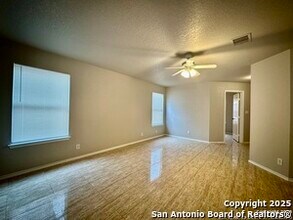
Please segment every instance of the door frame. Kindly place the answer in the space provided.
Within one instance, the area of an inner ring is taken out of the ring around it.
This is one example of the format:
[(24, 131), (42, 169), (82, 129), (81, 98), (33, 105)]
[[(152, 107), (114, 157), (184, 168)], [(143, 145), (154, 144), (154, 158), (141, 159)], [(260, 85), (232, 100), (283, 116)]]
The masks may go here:
[(244, 108), (245, 110), (244, 106), (245, 102), (244, 95), (244, 91), (242, 90), (225, 90), (224, 93), (224, 113), (223, 130), (223, 139), (225, 142), (225, 138), (226, 120), (226, 94), (229, 93), (240, 93), (240, 138), (239, 143), (244, 143)]

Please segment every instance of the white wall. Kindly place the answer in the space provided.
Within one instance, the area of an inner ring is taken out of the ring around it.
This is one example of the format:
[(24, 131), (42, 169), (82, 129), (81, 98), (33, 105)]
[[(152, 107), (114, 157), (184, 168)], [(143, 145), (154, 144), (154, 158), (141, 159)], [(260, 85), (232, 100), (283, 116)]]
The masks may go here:
[[(173, 87), (167, 88), (166, 94), (167, 98), (167, 121), (166, 119), (167, 130), (169, 134), (207, 141), (209, 140), (209, 83), (197, 83), (195, 84), (190, 84), (182, 86)], [(188, 129), (191, 133), (187, 134)]]
[[(196, 83), (180, 86), (167, 88), (166, 97), (167, 95), (167, 130), (169, 134), (207, 141), (216, 142), (224, 142), (224, 100), (225, 90), (243, 90), (245, 94), (245, 110), (250, 111), (250, 83), (214, 82), (210, 83)], [(244, 115), (244, 141), (249, 142), (250, 117), (249, 119), (250, 113)], [(186, 134), (189, 129), (190, 134)]]
[[(254, 64), (251, 67), (251, 73), (252, 77), (251, 82), (251, 91), (252, 95), (251, 102), (251, 130), (250, 153), (250, 160), (251, 160), (270, 169), (286, 176), (289, 176), (289, 161), (290, 127), (290, 90), (291, 84), (290, 79), (291, 75), (290, 64), (290, 50), (283, 52)], [(277, 165), (277, 158), (283, 158), (283, 166)]]

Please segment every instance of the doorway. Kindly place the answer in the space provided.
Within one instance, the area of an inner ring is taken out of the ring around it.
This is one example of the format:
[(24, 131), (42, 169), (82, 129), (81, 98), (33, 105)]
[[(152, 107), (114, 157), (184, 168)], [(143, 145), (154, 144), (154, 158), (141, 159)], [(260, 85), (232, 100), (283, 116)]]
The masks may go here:
[(244, 142), (244, 91), (232, 90), (227, 90), (225, 91), (224, 100), (224, 139), (225, 141), (225, 136), (228, 135), (232, 136), (233, 140), (237, 142), (242, 143)]

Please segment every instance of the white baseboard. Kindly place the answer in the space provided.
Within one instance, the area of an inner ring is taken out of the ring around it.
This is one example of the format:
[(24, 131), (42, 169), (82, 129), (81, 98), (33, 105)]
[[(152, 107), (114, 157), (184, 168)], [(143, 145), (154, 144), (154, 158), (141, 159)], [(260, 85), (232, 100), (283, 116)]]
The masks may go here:
[(225, 142), (217, 141), (219, 142), (212, 142), (214, 141), (208, 143), (215, 144), (225, 144)]
[(181, 139), (194, 141), (198, 142), (207, 143), (211, 143), (208, 141), (198, 139), (188, 138), (186, 137), (173, 135), (167, 134), (167, 136)]
[(218, 143), (216, 144), (222, 144), (226, 142), (211, 142), (204, 140), (197, 139), (189, 138), (186, 137), (173, 135), (167, 134), (167, 136), (181, 139), (189, 140), (198, 142), (207, 143), (216, 143), (214, 144)]
[(251, 160), (248, 160), (248, 162), (264, 170), (266, 170), (266, 171), (271, 173), (287, 181), (293, 182), (293, 178), (290, 178), (284, 175), (270, 169)]
[(97, 151), (79, 156), (63, 160), (47, 164), (31, 168), (19, 171), (4, 175), (0, 176), (0, 180), (2, 180), (18, 176), (36, 171), (62, 164), (75, 161), (81, 159), (95, 155), (103, 153), (117, 149), (129, 146), (135, 144), (150, 140), (165, 136), (167, 135), (165, 134), (161, 135), (159, 135), (147, 138), (132, 142), (116, 146), (109, 148), (103, 150)]

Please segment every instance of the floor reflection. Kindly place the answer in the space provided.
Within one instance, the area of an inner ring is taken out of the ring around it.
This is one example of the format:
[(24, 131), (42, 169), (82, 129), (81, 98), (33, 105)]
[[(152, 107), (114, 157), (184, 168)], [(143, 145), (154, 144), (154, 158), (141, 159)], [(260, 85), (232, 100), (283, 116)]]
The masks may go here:
[(240, 155), (239, 149), (237, 145), (232, 145), (232, 166), (234, 167), (238, 167), (238, 163), (239, 153)]
[(62, 218), (61, 218), (64, 214), (65, 212), (66, 196), (65, 194), (68, 194), (64, 192), (60, 192), (56, 194), (56, 198), (54, 198), (52, 202), (53, 206), (54, 213), (56, 218), (59, 218), (64, 219)]
[(237, 168), (238, 166), (238, 165), (240, 154), (241, 153), (240, 150), (238, 143), (234, 140), (233, 139), (232, 135), (227, 135), (227, 133), (225, 136), (225, 140), (226, 144), (231, 146), (231, 152), (232, 152), (231, 156), (232, 156), (231, 160), (231, 164), (233, 168)]
[(150, 181), (153, 181), (159, 178), (161, 174), (162, 170), (162, 153), (163, 149), (161, 148), (156, 148), (158, 149), (153, 149), (151, 153), (150, 173)]

